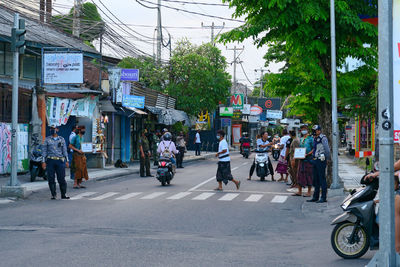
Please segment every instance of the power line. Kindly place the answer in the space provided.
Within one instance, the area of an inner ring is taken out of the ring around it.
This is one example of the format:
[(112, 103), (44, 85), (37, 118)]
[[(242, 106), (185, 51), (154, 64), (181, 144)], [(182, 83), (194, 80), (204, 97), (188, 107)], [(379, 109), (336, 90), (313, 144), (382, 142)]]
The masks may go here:
[[(174, 7), (163, 5), (160, 6), (170, 9), (172, 9), (178, 11), (185, 12), (191, 14), (193, 14), (207, 17), (219, 19), (223, 20), (227, 20), (232, 21), (244, 23), (244, 21), (235, 19), (222, 17), (218, 16), (201, 13), (187, 10), (182, 9)], [(146, 0), (141, 0), (142, 2), (146, 2), (146, 3), (155, 5), (156, 4)], [(138, 0), (135, 1), (143, 5), (139, 0)], [(147, 8), (151, 8), (153, 7), (149, 7)]]
[(243, 72), (248, 82), (253, 86), (255, 85), (250, 81), (250, 79), (248, 77), (246, 72), (245, 71), (241, 61), (239, 61)]
[(177, 3), (184, 4), (201, 5), (214, 6), (218, 6), (229, 7), (229, 5), (221, 4), (217, 3), (213, 3), (197, 2), (180, 1), (176, 0), (161, 0), (165, 2)]

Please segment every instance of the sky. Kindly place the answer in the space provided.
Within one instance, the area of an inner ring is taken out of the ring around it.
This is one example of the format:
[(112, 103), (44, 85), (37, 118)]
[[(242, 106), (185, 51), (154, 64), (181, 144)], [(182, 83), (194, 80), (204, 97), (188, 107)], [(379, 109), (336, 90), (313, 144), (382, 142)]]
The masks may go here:
[[(186, 13), (162, 7), (161, 9), (162, 25), (165, 26), (172, 37), (172, 50), (176, 42), (186, 37), (193, 43), (199, 45), (203, 43), (210, 42), (211, 36), (211, 28), (201, 28), (201, 23), (209, 27), (213, 21), (216, 26), (222, 26), (225, 21), (224, 29), (215, 29), (215, 34), (220, 31), (225, 32), (242, 24), (241, 22), (225, 20)], [(103, 4), (115, 15), (123, 22), (139, 33), (152, 38), (157, 22), (157, 10), (144, 7), (134, 0), (93, 0), (103, 11), (109, 14), (102, 4)], [(225, 48), (241, 47), (245, 47), (239, 57), (242, 62), (243, 70), (238, 63), (236, 72), (238, 83), (243, 83), (250, 87), (260, 78), (260, 72), (253, 71), (262, 67), (272, 72), (277, 72), (280, 66), (276, 64), (265, 67), (265, 61), (263, 57), (267, 50), (267, 47), (257, 48), (249, 38), (242, 43), (216, 44), (226, 58), (228, 63), (233, 62), (233, 51)], [(233, 10), (226, 6), (214, 6), (195, 4), (185, 4), (167, 1), (162, 0), (162, 5), (200, 13), (228, 18), (232, 18)], [(129, 39), (127, 39), (138, 48), (150, 54), (153, 54), (153, 44), (134, 40), (130, 38), (115, 26), (116, 30)], [(66, 14), (67, 7), (73, 7), (74, 0), (53, 0), (54, 8)], [(188, 2), (196, 2), (216, 4), (221, 4), (222, 2), (218, 0), (203, 0), (199, 1), (187, 0), (182, 0)], [(169, 56), (169, 52), (167, 48), (163, 48), (162, 58), (167, 60)], [(157, 0), (147, 0), (141, 2), (148, 6), (155, 6), (149, 3), (157, 4)], [(229, 64), (227, 71), (233, 76), (233, 65)], [(100, 10), (99, 11), (105, 21), (110, 21)], [(105, 54), (112, 54), (105, 48), (104, 50)], [(165, 30), (162, 35), (167, 36)], [(94, 42), (95, 46), (98, 46), (98, 42)], [(246, 78), (245, 73), (247, 74), (249, 81)], [(92, 0), (84, 1), (85, 2), (92, 2)], [(195, 27), (190, 29), (186, 27)]]

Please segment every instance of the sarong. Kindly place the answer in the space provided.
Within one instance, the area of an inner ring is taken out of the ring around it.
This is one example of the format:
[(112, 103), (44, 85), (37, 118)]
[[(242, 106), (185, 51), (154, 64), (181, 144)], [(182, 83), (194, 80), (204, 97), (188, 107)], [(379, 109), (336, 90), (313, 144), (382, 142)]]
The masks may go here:
[(288, 167), (288, 163), (287, 162), (282, 155), (281, 157), (280, 155), (279, 161), (276, 168), (276, 172), (282, 174), (288, 174), (287, 171)]
[(78, 180), (82, 180), (84, 177), (85, 181), (89, 179), (87, 169), (86, 158), (84, 154), (80, 154), (76, 152), (74, 152), (73, 157), (73, 166), (75, 174), (75, 179)]
[(216, 178), (218, 182), (224, 182), (225, 185), (230, 181), (233, 179), (231, 172), (230, 162), (223, 162), (219, 161), (218, 163), (218, 167), (217, 171)]
[(308, 160), (300, 160), (300, 162), (298, 168), (298, 184), (301, 186), (312, 186), (313, 182), (313, 167), (312, 163)]

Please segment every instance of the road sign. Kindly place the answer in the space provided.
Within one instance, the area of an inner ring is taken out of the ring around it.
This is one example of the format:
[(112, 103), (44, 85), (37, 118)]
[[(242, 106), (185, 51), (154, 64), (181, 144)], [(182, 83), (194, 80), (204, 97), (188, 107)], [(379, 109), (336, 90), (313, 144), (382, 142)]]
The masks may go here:
[(278, 110), (267, 110), (267, 115), (265, 116), (269, 119), (282, 119), (283, 113), (282, 111)]
[(220, 107), (220, 116), (224, 116), (231, 117), (233, 116), (233, 107)]
[(233, 108), (237, 110), (237, 109), (242, 110), (243, 108), (244, 102), (244, 98), (243, 94), (235, 94), (231, 96), (231, 101), (230, 101)]
[(252, 106), (250, 109), (250, 115), (255, 116), (260, 115), (263, 111), (262, 107), (258, 106)]

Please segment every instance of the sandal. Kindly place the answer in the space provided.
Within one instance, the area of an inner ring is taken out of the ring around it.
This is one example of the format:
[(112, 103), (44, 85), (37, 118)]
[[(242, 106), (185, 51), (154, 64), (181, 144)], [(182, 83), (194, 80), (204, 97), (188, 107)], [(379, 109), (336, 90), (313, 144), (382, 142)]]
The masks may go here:
[(247, 178), (247, 180), (251, 180), (251, 178)]
[(216, 188), (213, 190), (218, 191), (223, 191), (223, 189), (221, 188)]
[(310, 195), (304, 194), (303, 197), (311, 197), (311, 193)]
[(291, 195), (293, 196), (303, 196), (301, 194), (295, 193), (293, 194)]
[(79, 188), (86, 188), (86, 186), (80, 185)]
[(240, 189), (241, 181), (238, 181), (237, 185), (236, 186), (238, 191)]
[(79, 189), (81, 187), (75, 186), (73, 186), (73, 189)]

